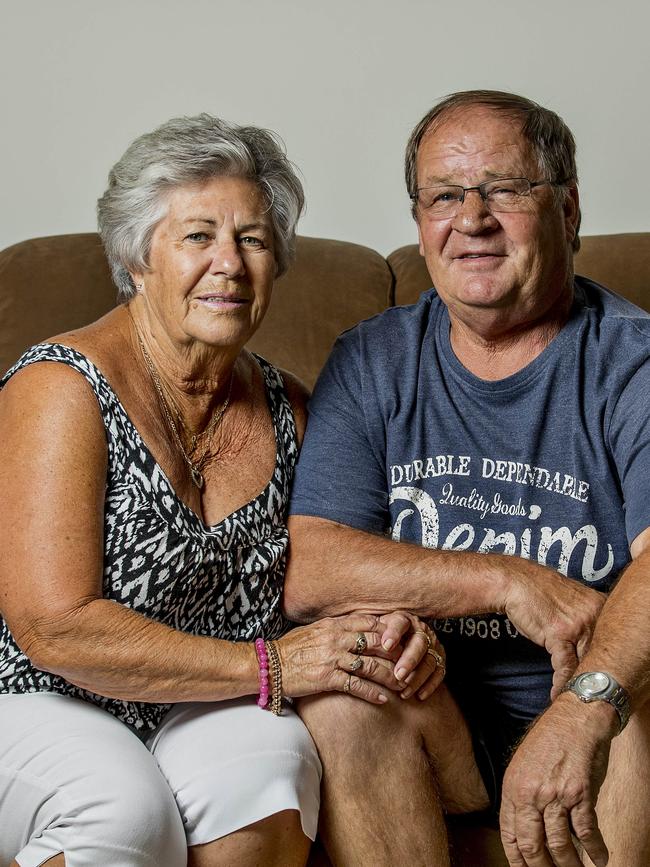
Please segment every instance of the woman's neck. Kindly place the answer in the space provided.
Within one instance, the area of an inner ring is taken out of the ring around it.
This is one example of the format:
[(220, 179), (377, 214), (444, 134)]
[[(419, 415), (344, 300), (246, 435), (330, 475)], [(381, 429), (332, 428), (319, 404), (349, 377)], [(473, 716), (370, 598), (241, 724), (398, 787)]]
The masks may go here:
[(241, 376), (237, 362), (241, 351), (208, 346), (197, 341), (176, 342), (154, 317), (139, 297), (127, 303), (126, 308), (135, 354), (141, 361), (157, 391), (162, 390), (162, 400), (168, 407), (178, 414), (184, 427), (191, 432), (203, 431), (210, 422), (215, 412), (226, 401), (231, 402), (236, 394)]

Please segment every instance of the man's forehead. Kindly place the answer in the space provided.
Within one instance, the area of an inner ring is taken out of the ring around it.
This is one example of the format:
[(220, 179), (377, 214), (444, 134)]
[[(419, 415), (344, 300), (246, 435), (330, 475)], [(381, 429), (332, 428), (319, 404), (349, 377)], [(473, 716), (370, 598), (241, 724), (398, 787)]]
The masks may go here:
[(434, 135), (445, 128), (460, 129), (480, 129), (486, 124), (500, 127), (509, 134), (525, 142), (522, 130), (522, 119), (513, 112), (486, 105), (476, 104), (468, 105), (454, 106), (445, 110), (433, 120), (427, 128), (423, 136), (422, 141)]
[(449, 176), (467, 169), (474, 174), (481, 169), (485, 178), (502, 176), (512, 171), (523, 173), (536, 167), (537, 161), (530, 144), (523, 134), (521, 120), (513, 115), (483, 106), (463, 106), (450, 110), (433, 122), (422, 138), (417, 153), (418, 183), (433, 179), (447, 180)]

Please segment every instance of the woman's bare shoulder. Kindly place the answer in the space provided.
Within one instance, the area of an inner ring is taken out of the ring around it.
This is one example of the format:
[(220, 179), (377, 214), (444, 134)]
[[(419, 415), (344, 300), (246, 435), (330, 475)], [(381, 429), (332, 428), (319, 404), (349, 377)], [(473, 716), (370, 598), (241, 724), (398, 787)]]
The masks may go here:
[(70, 434), (100, 436), (105, 441), (104, 427), (98, 403), (90, 384), (81, 372), (68, 365), (55, 361), (43, 361), (27, 365), (15, 373), (0, 391), (0, 436), (5, 440), (15, 437), (45, 439), (51, 437), (60, 438)]
[(109, 381), (122, 369), (126, 352), (132, 348), (129, 338), (128, 315), (122, 304), (100, 318), (86, 326), (51, 337), (47, 342), (60, 344), (80, 352), (100, 370)]
[[(90, 383), (82, 370), (61, 360), (45, 359), (27, 364), (12, 375), (0, 392), (0, 436), (51, 437), (61, 440), (68, 434), (74, 434), (78, 446), (85, 435), (105, 443), (105, 433), (97, 398)], [(86, 327), (57, 335), (44, 342), (61, 345), (77, 351), (85, 357), (106, 376), (110, 376), (111, 370), (117, 367), (120, 353), (119, 324), (112, 315), (108, 315)]]

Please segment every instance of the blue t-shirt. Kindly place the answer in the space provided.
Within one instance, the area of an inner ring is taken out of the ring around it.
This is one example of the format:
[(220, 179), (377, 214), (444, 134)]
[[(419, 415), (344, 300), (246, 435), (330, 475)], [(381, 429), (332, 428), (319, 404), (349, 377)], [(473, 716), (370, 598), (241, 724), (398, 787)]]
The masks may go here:
[[(568, 323), (542, 353), (522, 370), (500, 381), (479, 380), (458, 361), (450, 345), (448, 311), (434, 290), (426, 291), (414, 306), (392, 308), (348, 330), (339, 338), (317, 384), (310, 405), (310, 417), (294, 483), (291, 512), (330, 519), (353, 527), (434, 548), (503, 553), (535, 560), (598, 590), (608, 591), (630, 558), (629, 545), (650, 523), (650, 316), (605, 288), (583, 278), (576, 278), (574, 303)], [(503, 614), (473, 615), (470, 607), (465, 617), (432, 621), (447, 651), (448, 663), (456, 681), (480, 682), (498, 692), (501, 704), (518, 719), (533, 719), (548, 703), (552, 672), (548, 653), (523, 637)]]

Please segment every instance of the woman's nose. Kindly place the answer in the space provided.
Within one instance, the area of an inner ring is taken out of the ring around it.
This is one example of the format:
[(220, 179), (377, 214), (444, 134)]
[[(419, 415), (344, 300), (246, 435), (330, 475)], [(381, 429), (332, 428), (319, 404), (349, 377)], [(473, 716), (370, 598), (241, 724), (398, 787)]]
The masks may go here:
[(217, 241), (210, 267), (210, 273), (215, 274), (222, 273), (229, 277), (234, 277), (243, 273), (245, 269), (242, 256), (238, 245), (235, 239)]

